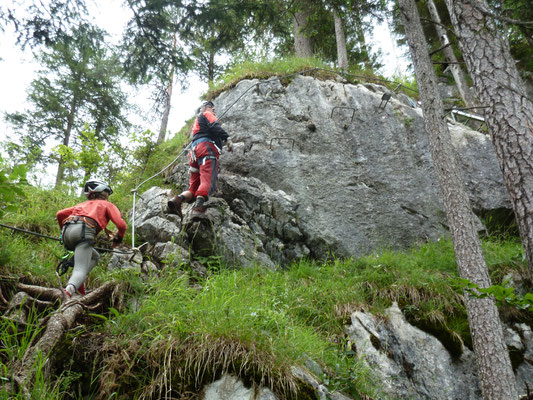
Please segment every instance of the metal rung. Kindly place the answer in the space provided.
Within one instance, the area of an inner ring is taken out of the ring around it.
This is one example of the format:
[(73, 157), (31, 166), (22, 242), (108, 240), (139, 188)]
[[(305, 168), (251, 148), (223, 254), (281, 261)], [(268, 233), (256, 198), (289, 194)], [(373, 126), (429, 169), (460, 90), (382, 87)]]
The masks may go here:
[[(391, 99), (392, 95), (389, 93), (384, 93), (381, 98), (381, 101), (378, 107), (378, 108), (383, 109), (385, 108), (389, 100)], [(385, 102), (384, 104), (382, 103)]]
[(350, 123), (351, 121), (352, 123), (355, 115), (356, 110), (354, 107), (340, 106), (336, 106), (332, 108), (332, 110), (330, 118), (332, 118), (335, 109), (348, 109), (353, 111), (352, 114)]
[(467, 113), (466, 112), (454, 109), (452, 109), (451, 112), (452, 117), (455, 121), (454, 114), (456, 114), (467, 117), (467, 118), (476, 120), (481, 122), (485, 122), (485, 119), (479, 115)]

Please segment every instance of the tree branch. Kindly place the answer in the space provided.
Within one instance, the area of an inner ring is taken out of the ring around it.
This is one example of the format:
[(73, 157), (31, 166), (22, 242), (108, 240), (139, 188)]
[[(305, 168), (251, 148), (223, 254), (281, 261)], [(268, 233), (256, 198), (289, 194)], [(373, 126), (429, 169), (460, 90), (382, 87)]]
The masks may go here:
[(437, 25), (441, 26), (444, 29), (459, 39), (459, 35), (452, 29), (441, 23), (434, 21), (431, 19), (424, 18), (420, 18), (420, 20), (426, 22)]
[(487, 16), (505, 22), (512, 24), (518, 25), (533, 26), (533, 21), (526, 21), (518, 20), (495, 14), (488, 10), (484, 4), (479, 2), (475, 0), (465, 0), (473, 7)]
[(35, 298), (41, 298), (49, 301), (58, 300), (62, 298), (62, 294), (60, 290), (56, 288), (49, 288), (40, 286), (30, 285), (18, 282), (17, 284), (17, 288), (22, 291), (27, 293)]
[(435, 54), (448, 47), (452, 44), (450, 43), (445, 44), (447, 45), (442, 46), (439, 48), (429, 53), (429, 55), (430, 57)]

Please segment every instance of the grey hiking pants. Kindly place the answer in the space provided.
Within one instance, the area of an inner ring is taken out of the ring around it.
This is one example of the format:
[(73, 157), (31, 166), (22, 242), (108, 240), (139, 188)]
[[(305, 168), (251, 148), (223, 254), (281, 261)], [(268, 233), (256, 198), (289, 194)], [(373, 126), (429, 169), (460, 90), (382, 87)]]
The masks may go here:
[[(77, 289), (83, 284), (91, 270), (93, 269), (100, 259), (99, 253), (94, 249), (92, 244), (96, 233), (95, 229), (88, 226), (82, 220), (74, 223), (70, 223), (64, 227), (62, 237), (66, 248), (70, 249), (74, 248), (74, 266), (72, 274), (67, 285), (72, 284)], [(83, 227), (84, 231), (85, 240), (83, 240)]]

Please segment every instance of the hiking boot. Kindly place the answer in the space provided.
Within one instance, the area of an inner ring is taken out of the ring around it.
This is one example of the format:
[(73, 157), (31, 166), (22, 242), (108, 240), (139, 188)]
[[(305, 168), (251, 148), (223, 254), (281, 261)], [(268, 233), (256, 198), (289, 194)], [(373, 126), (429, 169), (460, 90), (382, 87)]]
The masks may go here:
[[(68, 285), (63, 289), (63, 300), (66, 301), (81, 297), (81, 295), (76, 291), (74, 285), (70, 284), (66, 284)], [(75, 289), (72, 293), (72, 288), (69, 292), (68, 288), (70, 286)]]
[(167, 203), (168, 209), (168, 213), (177, 215), (181, 218), (183, 218), (181, 207), (184, 198), (178, 195), (173, 198), (173, 199), (168, 201)]
[(200, 216), (205, 215), (207, 208), (204, 204), (206, 200), (202, 197), (198, 197), (191, 211), (191, 215), (194, 216)]

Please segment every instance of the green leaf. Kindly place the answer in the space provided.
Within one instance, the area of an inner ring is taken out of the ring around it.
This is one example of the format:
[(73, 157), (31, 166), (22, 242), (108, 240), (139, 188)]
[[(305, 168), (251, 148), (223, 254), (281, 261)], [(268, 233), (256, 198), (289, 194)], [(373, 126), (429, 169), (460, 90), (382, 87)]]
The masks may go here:
[(88, 315), (101, 319), (105, 321), (108, 321), (108, 318), (106, 316), (99, 314), (89, 313)]
[(120, 315), (118, 310), (112, 307), (109, 308), (110, 313), (112, 313), (116, 319), (117, 317), (118, 319), (119, 315)]

